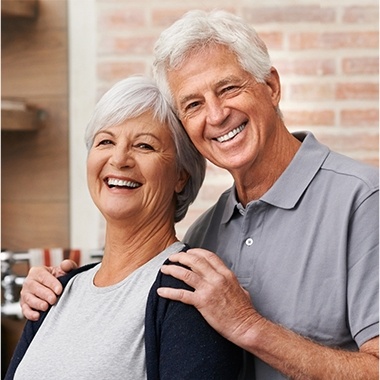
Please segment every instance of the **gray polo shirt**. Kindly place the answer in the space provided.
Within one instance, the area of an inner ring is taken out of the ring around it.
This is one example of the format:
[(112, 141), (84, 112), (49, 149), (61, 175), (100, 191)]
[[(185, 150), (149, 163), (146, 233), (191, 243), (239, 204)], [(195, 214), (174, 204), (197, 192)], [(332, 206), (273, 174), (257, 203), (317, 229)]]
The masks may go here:
[[(184, 240), (192, 247), (202, 247), (217, 253), (234, 272), (242, 285), (249, 291), (254, 305), (263, 316), (319, 343), (350, 350), (357, 350), (360, 345), (378, 335), (379, 265), (378, 241), (379, 235), (378, 184), (378, 170), (331, 151), (325, 146), (319, 143), (311, 133), (297, 133), (296, 137), (302, 141), (301, 147), (288, 167), (268, 192), (258, 200), (248, 203), (245, 208), (237, 201), (234, 187), (223, 193), (217, 203), (197, 220), (189, 230)], [(249, 356), (248, 362), (251, 372), (255, 366), (256, 379), (283, 379), (281, 375), (258, 359)]]

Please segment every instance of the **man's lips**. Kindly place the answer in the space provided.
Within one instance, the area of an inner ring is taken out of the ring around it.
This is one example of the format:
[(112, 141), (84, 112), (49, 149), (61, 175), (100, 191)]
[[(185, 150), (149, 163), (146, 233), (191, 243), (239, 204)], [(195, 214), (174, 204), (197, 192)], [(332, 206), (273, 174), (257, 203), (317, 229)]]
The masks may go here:
[(216, 138), (217, 141), (222, 143), (228, 141), (232, 139), (242, 131), (243, 131), (246, 125), (246, 123), (245, 123), (240, 126), (234, 129), (226, 134)]

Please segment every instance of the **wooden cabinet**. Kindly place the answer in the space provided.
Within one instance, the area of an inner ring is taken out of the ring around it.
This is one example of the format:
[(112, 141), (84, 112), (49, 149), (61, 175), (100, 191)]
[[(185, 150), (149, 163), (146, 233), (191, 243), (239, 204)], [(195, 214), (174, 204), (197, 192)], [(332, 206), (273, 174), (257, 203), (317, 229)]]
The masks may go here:
[(33, 18), (37, 17), (38, 9), (38, 0), (1, 0), (1, 14), (2, 18), (10, 18), (10, 17), (14, 18), (18, 17), (19, 18)]
[(14, 251), (22, 251), (32, 247), (69, 247), (69, 182), (68, 73), (67, 6), (66, 0), (2, 0), (2, 63), (2, 141), (1, 154), (2, 172), (1, 176), (2, 188), (2, 248)]
[(19, 100), (1, 99), (1, 131), (36, 131), (38, 128), (40, 123), (43, 119), (45, 114), (43, 110), (40, 110), (26, 103), (25, 101)]

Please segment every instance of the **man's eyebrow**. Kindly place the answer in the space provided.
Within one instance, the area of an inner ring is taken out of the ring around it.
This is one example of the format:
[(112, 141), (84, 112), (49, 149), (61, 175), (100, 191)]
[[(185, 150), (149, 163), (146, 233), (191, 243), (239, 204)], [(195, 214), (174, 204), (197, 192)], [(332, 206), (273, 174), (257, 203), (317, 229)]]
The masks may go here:
[(215, 87), (221, 87), (232, 82), (236, 82), (241, 80), (242, 79), (233, 75), (230, 76), (226, 77), (222, 79), (217, 82), (216, 81)]
[(191, 100), (195, 99), (196, 98), (200, 96), (194, 93), (192, 94), (187, 95), (179, 98), (179, 105), (181, 109), (185, 104)]
[[(224, 78), (216, 82), (213, 86), (215, 88), (223, 87), (224, 86), (231, 83), (232, 82), (236, 82), (241, 80), (242, 79), (236, 76), (232, 75)], [(179, 98), (179, 103), (180, 107), (182, 107), (188, 102), (199, 97), (199, 94), (193, 93)]]

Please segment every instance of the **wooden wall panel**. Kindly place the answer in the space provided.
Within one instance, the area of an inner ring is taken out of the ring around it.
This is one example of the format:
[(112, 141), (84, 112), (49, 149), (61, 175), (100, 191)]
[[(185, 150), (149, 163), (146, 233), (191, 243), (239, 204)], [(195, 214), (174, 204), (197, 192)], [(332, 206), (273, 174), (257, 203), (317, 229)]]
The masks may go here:
[(2, 132), (2, 193), (3, 201), (36, 201), (61, 202), (68, 203), (68, 159), (67, 102), (66, 98), (49, 100), (36, 98), (36, 102), (47, 111), (44, 120), (39, 123), (39, 130), (28, 132)]
[(67, 241), (68, 229), (68, 221), (67, 204), (64, 202), (49, 201), (45, 200), (40, 202), (34, 201), (4, 202), (2, 206), (2, 233), (6, 238), (7, 245), (11, 247), (16, 247), (20, 250), (37, 247), (37, 248), (68, 247)]
[(66, 0), (38, 0), (38, 16), (34, 19), (2, 18), (2, 98), (19, 98), (44, 111), (44, 118), (39, 121), (39, 128), (35, 131), (24, 132), (2, 131), (2, 150), (1, 154), (2, 164), (2, 248), (18, 251), (34, 247), (69, 247), (69, 177), (68, 124), (68, 74), (67, 5)]

